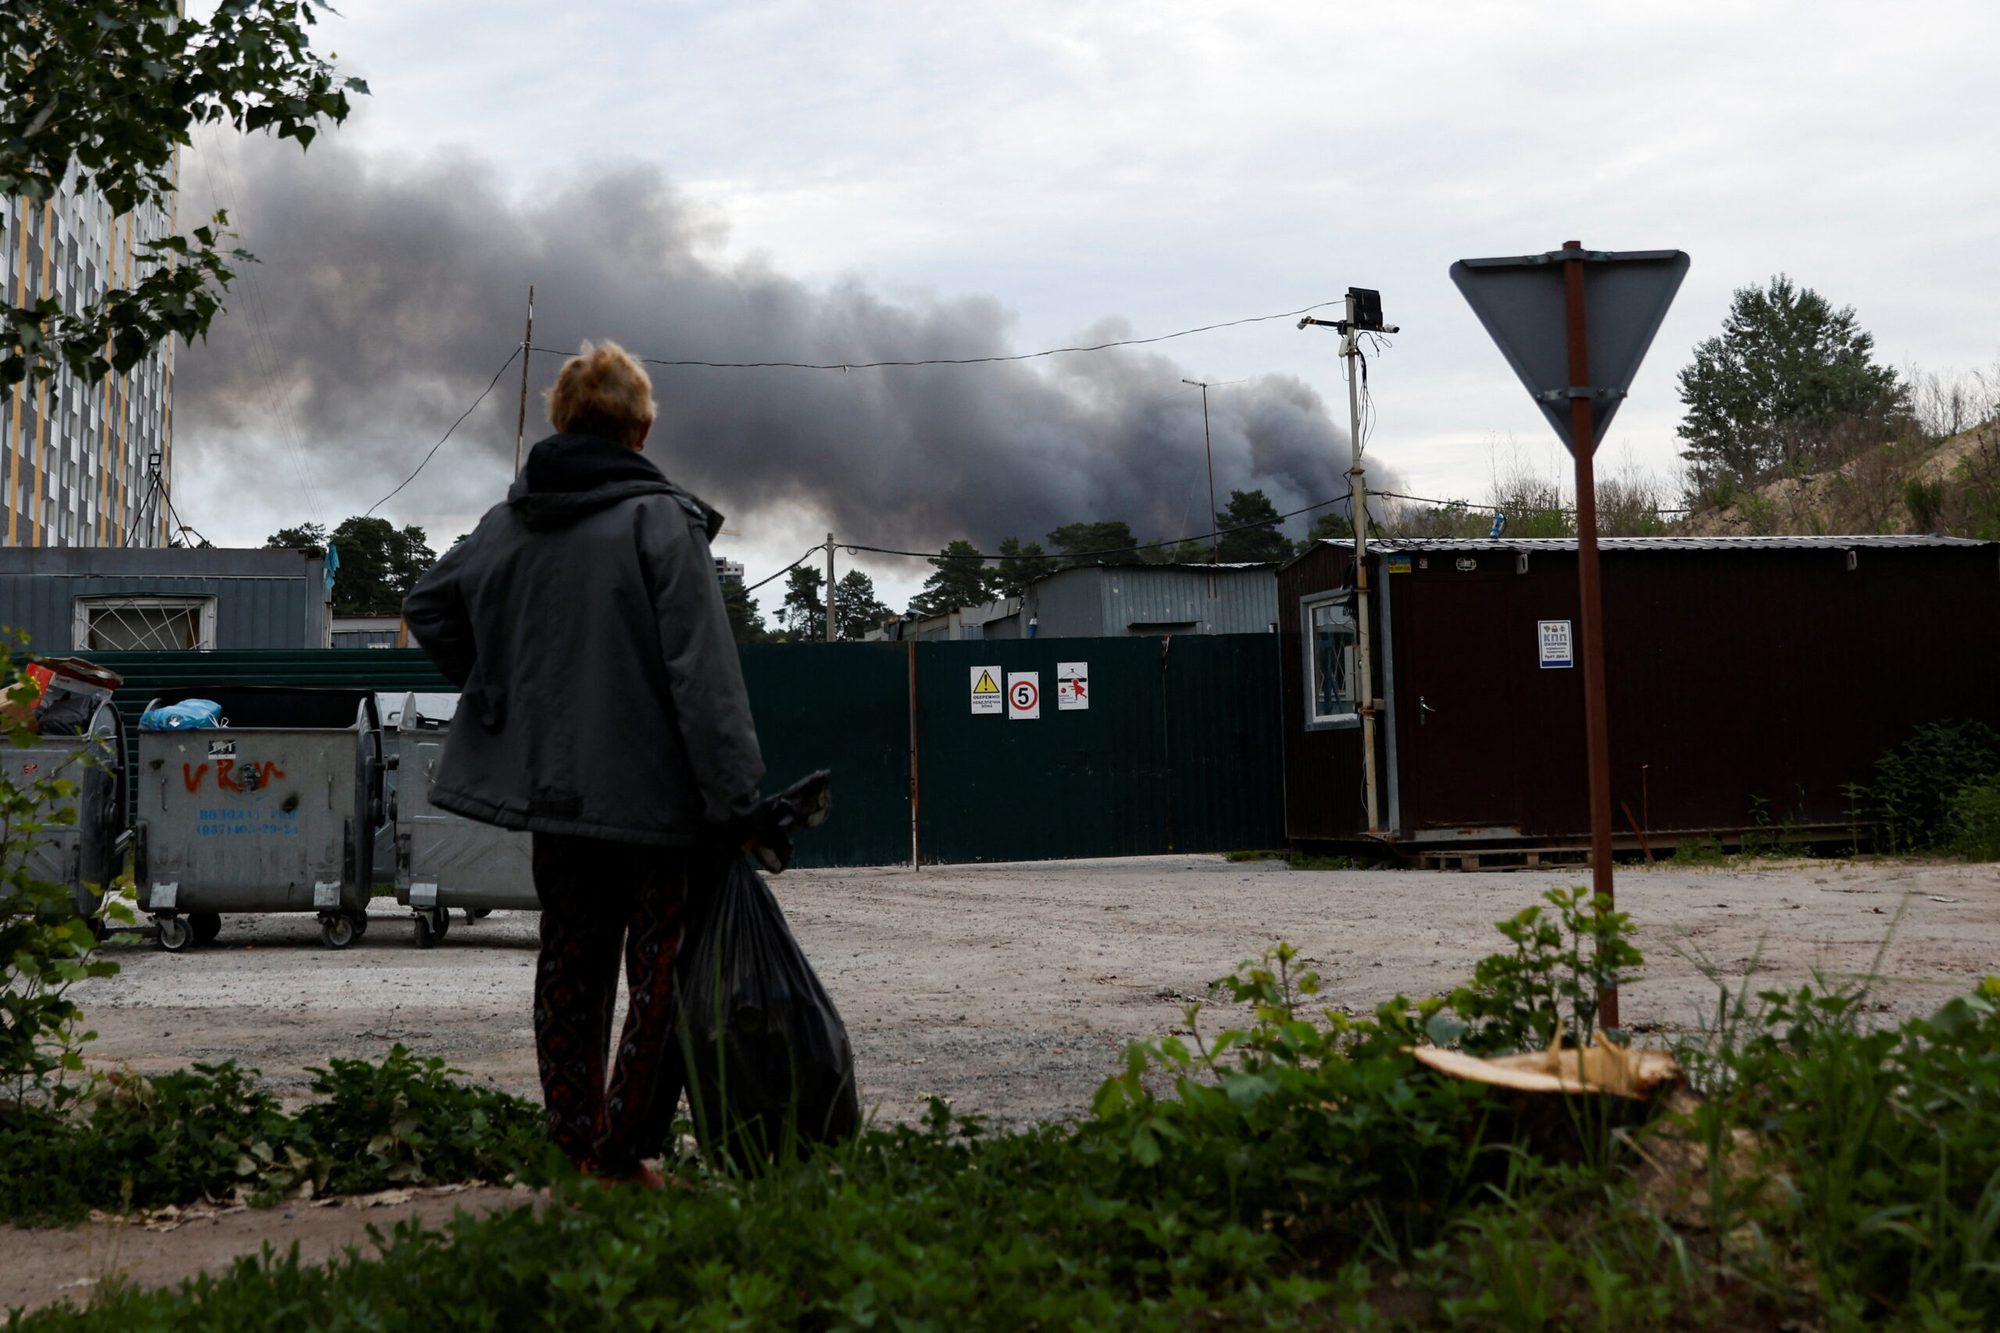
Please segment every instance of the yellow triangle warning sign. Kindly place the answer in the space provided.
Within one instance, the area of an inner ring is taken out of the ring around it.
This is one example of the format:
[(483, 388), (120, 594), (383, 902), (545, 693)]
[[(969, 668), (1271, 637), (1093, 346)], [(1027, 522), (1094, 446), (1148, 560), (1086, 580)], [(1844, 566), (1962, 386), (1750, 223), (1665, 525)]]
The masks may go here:
[(998, 695), (1001, 691), (989, 671), (982, 671), (980, 676), (973, 688), (973, 693)]

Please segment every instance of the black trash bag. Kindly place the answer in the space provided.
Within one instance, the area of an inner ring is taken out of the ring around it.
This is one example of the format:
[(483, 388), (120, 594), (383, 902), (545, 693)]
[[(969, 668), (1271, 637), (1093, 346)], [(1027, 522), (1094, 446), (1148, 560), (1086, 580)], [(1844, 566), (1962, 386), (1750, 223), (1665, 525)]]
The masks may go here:
[(815, 1145), (850, 1140), (861, 1127), (853, 1051), (841, 1017), (798, 945), (771, 890), (747, 855), (730, 854), (691, 896), (682, 951), (676, 963), (676, 1026), (681, 1066), (698, 1142), (711, 1163), (731, 1162), (748, 1172), (774, 1159), (802, 1156)]

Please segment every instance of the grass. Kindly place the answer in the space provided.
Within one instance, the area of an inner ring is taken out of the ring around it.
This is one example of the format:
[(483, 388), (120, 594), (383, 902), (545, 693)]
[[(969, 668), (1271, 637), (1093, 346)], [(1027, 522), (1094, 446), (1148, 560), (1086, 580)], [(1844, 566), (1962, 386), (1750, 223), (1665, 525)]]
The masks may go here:
[(1360, 856), (1325, 855), (1308, 853), (1294, 849), (1255, 849), (1226, 852), (1226, 859), (1233, 863), (1283, 861), (1291, 870), (1328, 871), (1394, 869), (1398, 863), (1392, 859)]
[[(927, 1328), (1447, 1327), (1452, 1328), (1989, 1327), (2000, 1311), (2000, 979), (1949, 1002), (1932, 1017), (1885, 1029), (1870, 1025), (1864, 991), (1817, 986), (1760, 996), (1721, 994), (1711, 1031), (1685, 1053), (1693, 1092), (1615, 1115), (1589, 1098), (1536, 1104), (1429, 1073), (1408, 1052), (1427, 1039), (1498, 1051), (1576, 1032), (1597, 983), (1639, 966), (1626, 921), (1580, 890), (1559, 892), (1501, 924), (1506, 945), (1449, 996), (1389, 1003), (1364, 1019), (1321, 1008), (1318, 979), (1282, 944), (1216, 983), (1241, 1026), (1212, 1032), (1195, 1004), (1176, 1035), (1132, 1046), (1080, 1123), (999, 1134), (934, 1102), (924, 1124), (870, 1130), (853, 1142), (750, 1177), (709, 1170), (689, 1150), (668, 1164), (682, 1186), (655, 1197), (555, 1180), (545, 1203), (433, 1230), (408, 1223), (380, 1240), (379, 1252), (317, 1268), (273, 1252), (168, 1292), (100, 1291), (87, 1311), (56, 1309), (16, 1319), (21, 1328)], [(418, 1112), (400, 1088), (419, 1073), (449, 1098), (442, 1070), (348, 1066), (326, 1089), (355, 1157), (370, 1126), (413, 1114), (433, 1132), (462, 1107), (442, 1102)], [(268, 1111), (239, 1086), (222, 1097), (252, 1120)], [(504, 1141), (494, 1125), (465, 1142)]]

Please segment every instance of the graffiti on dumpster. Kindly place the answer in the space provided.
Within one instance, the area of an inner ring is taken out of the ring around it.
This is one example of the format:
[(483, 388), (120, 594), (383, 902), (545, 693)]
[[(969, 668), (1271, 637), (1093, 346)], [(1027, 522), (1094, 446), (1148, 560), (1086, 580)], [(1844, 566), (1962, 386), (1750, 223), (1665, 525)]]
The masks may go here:
[(261, 809), (251, 807), (203, 807), (198, 810), (195, 831), (199, 837), (271, 836), (298, 836), (302, 831), (297, 815), (286, 811)]
[(183, 764), (184, 785), (189, 793), (199, 792), (213, 771), (215, 786), (217, 790), (239, 793), (261, 790), (286, 777), (285, 772), (273, 761), (240, 761), (222, 756), (213, 763)]

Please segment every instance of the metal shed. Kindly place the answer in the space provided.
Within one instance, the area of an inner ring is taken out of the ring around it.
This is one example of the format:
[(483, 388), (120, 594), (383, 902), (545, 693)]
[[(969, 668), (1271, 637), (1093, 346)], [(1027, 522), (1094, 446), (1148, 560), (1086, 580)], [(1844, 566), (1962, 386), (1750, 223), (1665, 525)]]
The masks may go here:
[[(1027, 626), (1034, 621), (1034, 637), (1104, 637), (1188, 634), (1268, 633), (1278, 620), (1276, 563), (1108, 564), (1079, 566), (1054, 572), (1027, 587), (1018, 615), (1021, 637), (1028, 637)], [(1002, 637), (989, 626), (987, 637)]]
[[(1978, 719), (2000, 728), (2000, 544), (1942, 537), (1605, 538), (1601, 544), (1615, 845), (1671, 850), (1679, 838), (1702, 834), (1735, 843), (1762, 824), (1806, 838), (1847, 837), (1854, 818), (1848, 784), (1866, 781), (1876, 760), (1927, 720)], [(1377, 840), (1414, 854), (1454, 847), (1572, 847), (1588, 841), (1581, 670), (1566, 664), (1563, 638), (1578, 616), (1576, 545), (1572, 539), (1387, 540), (1369, 550), (1378, 728), (1379, 827), (1370, 830), (1363, 793), (1350, 544), (1325, 542), (1279, 571), (1288, 835), (1296, 842)]]
[(0, 625), (28, 634), (32, 650), (43, 654), (148, 649), (299, 649), (328, 647), (329, 599), (322, 557), (299, 551), (202, 548), (0, 548)]

